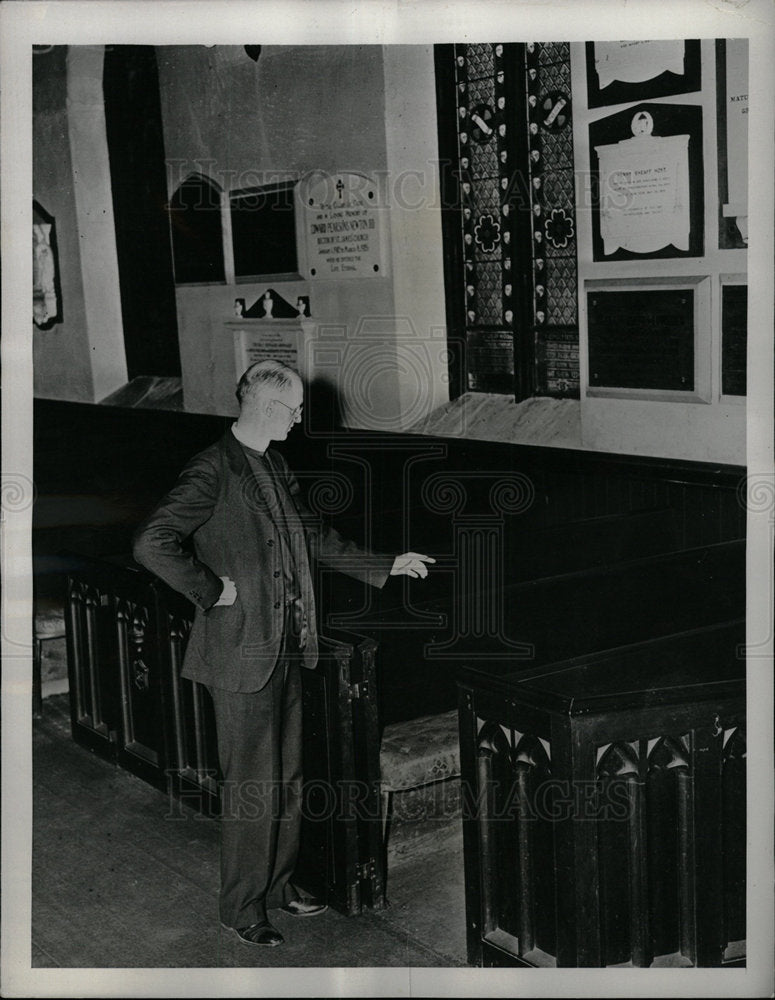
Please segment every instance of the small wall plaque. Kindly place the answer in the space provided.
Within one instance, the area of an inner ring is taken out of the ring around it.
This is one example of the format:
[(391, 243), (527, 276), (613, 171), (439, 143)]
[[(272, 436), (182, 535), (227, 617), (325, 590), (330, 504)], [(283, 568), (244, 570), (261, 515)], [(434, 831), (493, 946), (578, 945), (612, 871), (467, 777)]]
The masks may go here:
[(306, 254), (306, 272), (310, 279), (338, 279), (376, 277), (383, 277), (387, 274), (384, 225), (386, 213), (379, 203), (377, 185), (368, 177), (354, 173), (343, 173), (331, 175), (317, 173), (312, 175), (300, 184), (299, 193)]
[(311, 377), (309, 345), (316, 325), (312, 321), (299, 319), (272, 319), (236, 319), (225, 322), (225, 327), (234, 337), (235, 367), (237, 378), (249, 367), (256, 362), (269, 359), (281, 361), (300, 373), (307, 381)]
[(688, 105), (642, 104), (594, 122), (589, 127), (590, 154), (595, 198), (592, 209), (593, 260), (598, 261), (701, 256), (703, 251), (703, 212), (702, 109)]
[(692, 288), (597, 291), (588, 293), (589, 386), (689, 392), (694, 390), (695, 295)]
[(743, 284), (727, 284), (722, 287), (722, 395), (746, 396), (747, 336), (747, 286)]

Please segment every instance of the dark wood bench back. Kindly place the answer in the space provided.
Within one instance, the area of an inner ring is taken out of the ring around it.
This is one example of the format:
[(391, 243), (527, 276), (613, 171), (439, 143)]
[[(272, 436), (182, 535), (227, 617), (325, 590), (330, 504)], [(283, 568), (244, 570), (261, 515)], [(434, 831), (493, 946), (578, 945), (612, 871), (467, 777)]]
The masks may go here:
[(460, 666), (475, 666), (497, 675), (734, 619), (745, 614), (745, 542), (735, 541), (694, 549), (634, 559), (581, 571), (515, 583), (502, 589), (456, 587), (454, 575), (449, 573), (449, 594), (407, 608), (382, 610), (359, 624), (355, 618), (350, 625), (375, 637), (380, 646), (379, 683), (384, 724), (449, 710), (455, 705), (455, 679)]

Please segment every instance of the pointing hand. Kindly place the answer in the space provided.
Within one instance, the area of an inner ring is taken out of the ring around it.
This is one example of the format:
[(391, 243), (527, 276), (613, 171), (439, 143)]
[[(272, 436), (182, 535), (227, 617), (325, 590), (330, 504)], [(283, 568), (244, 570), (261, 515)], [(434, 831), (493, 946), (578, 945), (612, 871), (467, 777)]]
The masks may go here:
[(408, 552), (396, 557), (389, 575), (406, 575), (417, 578), (425, 578), (428, 574), (426, 563), (435, 563), (435, 559), (426, 555), (413, 552)]

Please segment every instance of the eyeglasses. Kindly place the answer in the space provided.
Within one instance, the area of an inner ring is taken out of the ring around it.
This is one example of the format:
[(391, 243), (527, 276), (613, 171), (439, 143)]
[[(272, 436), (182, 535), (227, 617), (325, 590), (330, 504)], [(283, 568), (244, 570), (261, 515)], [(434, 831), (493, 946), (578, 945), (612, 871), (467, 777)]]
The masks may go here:
[(298, 406), (294, 408), (285, 403), (281, 400), (277, 399), (272, 399), (271, 401), (279, 403), (291, 411), (294, 419), (300, 418), (303, 404), (299, 404)]

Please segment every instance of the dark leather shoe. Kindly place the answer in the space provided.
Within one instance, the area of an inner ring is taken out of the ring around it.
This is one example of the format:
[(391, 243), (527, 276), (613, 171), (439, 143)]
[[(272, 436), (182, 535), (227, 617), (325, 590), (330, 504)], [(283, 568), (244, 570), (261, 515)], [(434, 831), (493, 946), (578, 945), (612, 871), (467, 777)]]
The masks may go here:
[(324, 912), (328, 908), (326, 904), (317, 899), (301, 897), (290, 902), (282, 908), (283, 911), (297, 917), (305, 917), (314, 916)]
[(247, 944), (270, 947), (278, 946), (284, 942), (284, 938), (280, 932), (268, 922), (254, 924), (244, 928), (226, 928), (234, 931), (242, 942)]

